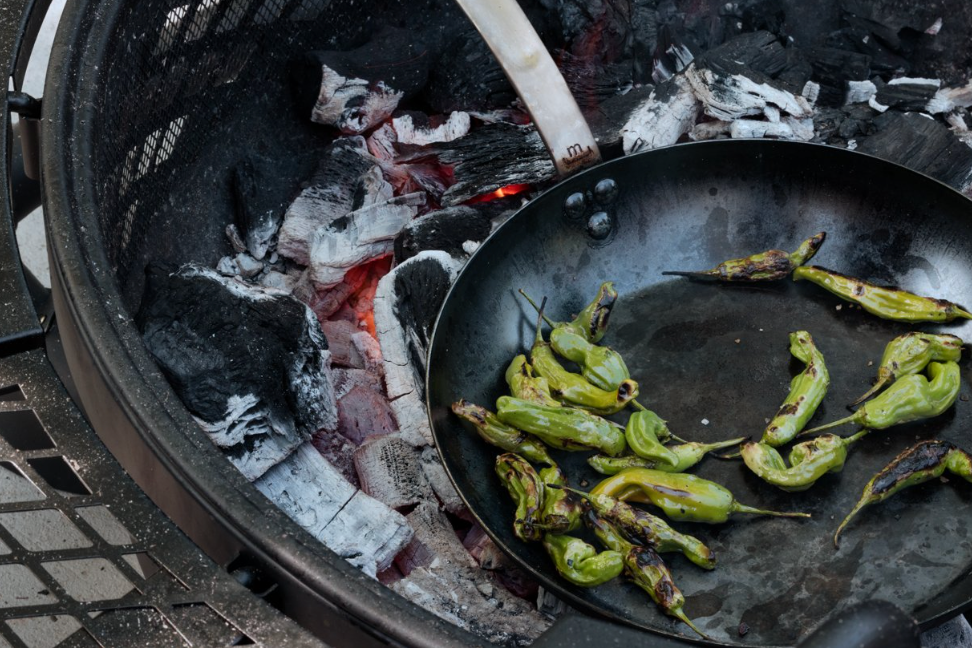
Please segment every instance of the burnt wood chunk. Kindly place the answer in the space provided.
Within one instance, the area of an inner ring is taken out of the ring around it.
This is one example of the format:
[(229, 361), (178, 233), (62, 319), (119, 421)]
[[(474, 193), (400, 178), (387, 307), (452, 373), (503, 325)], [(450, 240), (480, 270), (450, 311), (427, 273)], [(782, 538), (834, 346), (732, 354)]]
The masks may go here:
[(619, 153), (622, 139), (621, 126), (629, 121), (635, 111), (645, 102), (649, 99), (655, 87), (650, 84), (633, 87), (629, 92), (612, 97), (601, 103), (598, 110), (589, 115), (589, 121), (592, 132), (605, 157), (611, 157), (615, 152)]
[(484, 210), (466, 206), (457, 206), (429, 213), (414, 220), (406, 225), (395, 241), (395, 258), (399, 263), (427, 250), (443, 250), (455, 256), (463, 253), (463, 243), (469, 241), (482, 242), (491, 232), (491, 223), (489, 214)]
[(469, 517), (469, 512), (447, 474), (436, 450), (431, 447), (423, 447), (421, 453), (421, 461), (423, 472), (443, 508), (451, 514), (462, 517)]
[(281, 224), (287, 204), (295, 185), (291, 169), (286, 165), (280, 165), (275, 160), (251, 153), (233, 169), (232, 186), (235, 203), (236, 222), (240, 236), (251, 256), (258, 260), (264, 259)]
[(820, 84), (819, 106), (838, 106), (843, 105), (848, 88), (848, 81), (864, 81), (870, 77), (870, 57), (857, 52), (827, 47), (811, 47), (803, 51), (813, 70), (812, 79)]
[(351, 337), (360, 330), (357, 326), (346, 320), (326, 320), (321, 323), (321, 329), (328, 342), (328, 347), (331, 353), (332, 364), (341, 367), (353, 367), (359, 369), (364, 368), (360, 358), (354, 353)]
[(435, 112), (447, 113), (459, 110), (485, 111), (510, 105), (517, 97), (506, 75), (482, 38), (475, 30), (467, 30), (447, 46), (431, 70), (428, 84), (421, 95)]
[(419, 503), (406, 517), (414, 533), (412, 540), (395, 559), (395, 564), (406, 576), (418, 567), (429, 567), (437, 559), (457, 567), (475, 567), (476, 563), (457, 536), (448, 518), (435, 503), (426, 501)]
[(875, 99), (879, 104), (903, 111), (924, 111), (927, 104), (936, 94), (940, 86), (940, 81), (936, 79), (915, 79), (905, 77), (891, 80), (877, 91)]
[(317, 433), (312, 437), (311, 442), (314, 447), (333, 467), (337, 469), (346, 480), (356, 488), (361, 488), (354, 466), (354, 453), (357, 447), (350, 441), (338, 432), (330, 432), (322, 431)]
[(355, 451), (354, 462), (362, 490), (390, 507), (397, 509), (414, 505), (432, 498), (431, 488), (424, 475), (418, 450), (406, 442), (397, 434), (370, 438)]
[(398, 431), (394, 415), (383, 395), (363, 385), (358, 385), (353, 387), (337, 401), (338, 415), (338, 432), (357, 445), (364, 443), (368, 438), (391, 434)]
[(890, 111), (873, 120), (878, 132), (864, 139), (858, 150), (890, 160), (931, 176), (961, 191), (967, 190), (972, 184), (972, 149), (943, 124), (917, 113), (901, 113)]
[(329, 376), (330, 353), (315, 316), (305, 305), (290, 296), (221, 276), (209, 268), (187, 265), (174, 272), (155, 265), (147, 269), (146, 288), (136, 322), (146, 344), (178, 396), (211, 438), (250, 481), (257, 478), (319, 430), (335, 430), (338, 413)]
[(352, 389), (358, 386), (364, 387), (372, 390), (379, 394), (384, 394), (384, 389), (381, 376), (361, 369), (351, 368), (342, 368), (336, 367), (331, 370), (332, 381), (334, 388), (335, 398), (340, 399)]
[(685, 134), (691, 130), (700, 114), (702, 106), (686, 75), (677, 75), (668, 81), (657, 86), (651, 93), (646, 101), (633, 110), (620, 131), (624, 153), (629, 154), (674, 144)]
[(412, 538), (412, 530), (403, 516), (350, 484), (310, 443), (305, 443), (288, 459), (272, 469), (253, 484), (298, 524), (333, 551), (372, 577), (390, 566), (395, 556)]

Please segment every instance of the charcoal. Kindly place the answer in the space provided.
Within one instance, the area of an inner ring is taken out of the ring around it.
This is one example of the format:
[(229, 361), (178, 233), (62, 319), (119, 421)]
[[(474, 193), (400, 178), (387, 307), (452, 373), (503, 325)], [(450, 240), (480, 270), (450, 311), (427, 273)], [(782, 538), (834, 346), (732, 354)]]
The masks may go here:
[(305, 266), (309, 264), (311, 239), (316, 229), (346, 215), (355, 208), (355, 196), (361, 193), (359, 186), (362, 176), (374, 167), (365, 157), (367, 150), (363, 138), (343, 138), (335, 141), (328, 149), (308, 185), (288, 208), (279, 234), (278, 249), (281, 255)]
[(504, 553), (497, 546), (486, 534), (480, 525), (476, 523), (463, 540), (463, 544), (482, 569), (493, 572), (499, 582), (508, 590), (521, 598), (532, 599), (538, 596), (539, 591), (538, 584), (532, 580)]
[(818, 103), (823, 106), (839, 106), (844, 104), (849, 81), (864, 81), (870, 77), (870, 57), (853, 51), (824, 47), (811, 47), (802, 51), (813, 69), (813, 80), (821, 85)]
[(618, 94), (631, 88), (633, 81), (632, 67), (630, 63), (613, 63), (603, 64), (589, 56), (577, 56), (568, 52), (557, 53), (558, 66), (571, 92), (584, 114), (591, 114), (597, 111), (601, 103)]
[[(369, 372), (381, 375), (383, 368), (383, 361), (379, 344), (375, 338), (367, 331), (361, 330), (352, 335), (351, 339), (353, 352), (359, 361), (361, 366)], [(369, 312), (373, 312), (373, 302), (366, 310)]]
[(657, 86), (645, 101), (633, 111), (620, 130), (624, 153), (629, 154), (673, 144), (694, 125), (701, 111), (702, 106), (685, 75), (679, 75)]
[(845, 104), (867, 103), (877, 95), (878, 89), (876, 84), (868, 79), (864, 81), (849, 81), (847, 92), (845, 96)]
[(391, 566), (394, 557), (410, 540), (413, 533), (405, 518), (400, 514), (351, 485), (310, 443), (305, 443), (285, 461), (273, 468), (253, 484), (292, 519), (333, 551), (372, 577)]
[(422, 470), (420, 456), (418, 450), (407, 443), (397, 434), (370, 438), (355, 451), (354, 463), (363, 491), (392, 508), (397, 509), (416, 505), (432, 498), (432, 492)]
[(381, 376), (366, 371), (362, 369), (334, 367), (331, 372), (332, 381), (334, 388), (335, 398), (339, 400), (356, 386), (360, 386), (374, 391), (379, 394), (384, 394), (384, 389)]
[(227, 239), (234, 251), (234, 252), (239, 253), (246, 251), (247, 249), (239, 230), (236, 224), (230, 223), (232, 224), (227, 225), (225, 231)]
[(328, 343), (328, 347), (331, 353), (332, 364), (338, 367), (353, 367), (364, 370), (363, 363), (358, 366), (353, 364), (356, 359), (360, 364), (361, 360), (352, 350), (352, 336), (359, 331), (358, 327), (350, 322), (343, 320), (325, 320), (320, 323), (322, 331)]
[(620, 153), (622, 142), (621, 126), (629, 121), (635, 111), (650, 98), (656, 86), (649, 84), (637, 86), (625, 93), (610, 98), (601, 103), (597, 111), (589, 115), (589, 123), (593, 134), (604, 156), (608, 158), (615, 152)]
[(406, 225), (395, 241), (395, 258), (399, 263), (413, 257), (422, 251), (431, 250), (443, 250), (455, 256), (462, 252), (462, 245), (467, 241), (484, 241), (491, 231), (490, 217), (487, 211), (466, 206), (457, 206), (429, 213), (414, 220)]
[[(385, 176), (399, 194), (412, 193), (418, 191), (425, 191), (436, 201), (440, 200), (451, 180), (448, 176), (446, 169), (434, 161), (415, 163), (406, 163), (399, 160), (395, 148), (399, 143), (398, 135), (392, 123), (386, 123), (371, 134), (367, 142), (368, 148), (381, 168)], [(423, 129), (419, 137), (423, 140), (451, 141), (453, 135), (459, 135), (460, 131), (451, 128), (440, 133)], [(414, 139), (418, 131), (409, 132), (407, 125), (404, 134)], [(457, 112), (452, 115), (467, 115), (468, 113)]]
[(426, 447), (422, 449), (420, 458), (424, 475), (438, 499), (443, 509), (456, 516), (467, 517), (468, 512), (463, 502), (447, 474), (437, 451), (431, 447)]
[(878, 132), (863, 140), (858, 150), (890, 160), (931, 176), (961, 191), (967, 190), (972, 182), (972, 149), (964, 143), (949, 129), (937, 121), (917, 113), (902, 113), (890, 111), (873, 120)]
[(415, 445), (432, 445), (432, 438), (424, 402), (424, 388), (425, 360), (432, 326), (448, 290), (461, 264), (445, 252), (421, 252), (400, 265), (380, 280), (374, 302), (374, 319), (383, 357), (387, 394), (403, 437)]
[(293, 292), (295, 284), (298, 280), (298, 275), (294, 274), (288, 274), (273, 270), (270, 270), (259, 278), (259, 284), (265, 288), (277, 290), (289, 294)]
[(189, 264), (174, 272), (153, 264), (147, 269), (146, 288), (136, 321), (144, 341), (179, 398), (236, 467), (250, 480), (257, 478), (320, 429), (333, 430), (337, 424), (337, 409), (328, 373), (330, 361), (327, 345), (312, 311), (293, 297), (220, 276), (214, 270)]
[(898, 73), (908, 73), (912, 67), (911, 63), (904, 57), (891, 51), (888, 47), (867, 28), (862, 26), (856, 26), (842, 29), (832, 32), (827, 38), (824, 44), (828, 47), (858, 52), (870, 57), (870, 67), (873, 73), (889, 76)]
[(340, 310), (351, 296), (361, 288), (368, 279), (368, 266), (360, 265), (348, 270), (339, 284), (328, 289), (319, 291), (313, 285), (310, 278), (311, 272), (307, 271), (301, 281), (298, 281), (294, 291), (296, 296), (309, 305), (322, 323)]
[(941, 15), (942, 7), (937, 3), (919, 3), (908, 0), (841, 0), (840, 5), (844, 15), (844, 20), (855, 26), (865, 27), (882, 42), (893, 51), (907, 50), (905, 40), (909, 38), (909, 32), (916, 35), (931, 27)]
[(317, 433), (312, 437), (311, 442), (315, 449), (355, 488), (361, 488), (354, 465), (354, 453), (356, 449), (356, 445), (337, 432), (330, 432), (322, 431)]
[(275, 160), (251, 153), (233, 168), (232, 186), (235, 203), (236, 225), (250, 255), (257, 260), (264, 259), (282, 222), (287, 203), (296, 187), (291, 168), (286, 165), (281, 165)]
[(904, 77), (891, 80), (876, 93), (875, 99), (879, 104), (904, 111), (921, 111), (934, 96), (940, 87), (940, 81), (936, 79), (916, 79)]
[(337, 401), (338, 419), (337, 431), (356, 445), (361, 445), (369, 438), (392, 434), (398, 431), (394, 415), (383, 395), (365, 386), (359, 385), (353, 387)]
[(442, 196), (442, 206), (453, 206), (510, 185), (523, 184), (533, 185), (553, 179), (556, 175), (554, 165), (539, 135), (533, 126), (520, 126), (501, 122), (485, 125), (452, 142), (435, 144), (418, 149), (406, 147), (402, 148), (402, 160), (408, 162), (435, 157), (442, 163), (453, 167), (455, 182)]
[(516, 94), (506, 75), (482, 38), (474, 29), (467, 29), (446, 49), (432, 67), (427, 85), (421, 96), (433, 110), (440, 113), (448, 113), (459, 110), (485, 111), (508, 106), (516, 98)]
[(812, 118), (798, 119), (787, 116), (775, 121), (764, 121), (748, 119), (738, 119), (733, 121), (730, 126), (729, 133), (732, 138), (769, 138), (802, 141), (810, 141), (815, 135)]
[(803, 55), (802, 51), (794, 47), (787, 47), (786, 52), (786, 62), (782, 70), (775, 75), (775, 79), (780, 83), (783, 88), (791, 92), (802, 94), (812, 103), (816, 103), (817, 97), (811, 97), (804, 91), (813, 74), (812, 66)]
[(223, 257), (217, 264), (216, 268), (219, 273), (225, 276), (232, 277), (237, 276), (246, 279), (252, 278), (261, 273), (265, 267), (264, 263), (255, 259), (244, 251), (232, 257)]
[(676, 27), (669, 23), (663, 21), (658, 31), (658, 37), (654, 54), (652, 60), (652, 67), (651, 80), (657, 84), (661, 84), (669, 80), (676, 74), (685, 70), (695, 57), (695, 52), (686, 41), (685, 35)]
[(652, 66), (647, 64), (652, 58), (657, 47), (658, 31), (658, 14), (655, 0), (633, 0), (630, 4), (630, 50), (626, 53), (632, 64), (632, 82), (639, 84), (648, 84), (651, 80)]
[(428, 117), (420, 113), (398, 115), (392, 121), (392, 125), (399, 143), (422, 146), (437, 142), (448, 142), (468, 134), (471, 126), (471, 118), (468, 112), (457, 111), (450, 114), (447, 120), (434, 126), (429, 123)]
[(395, 559), (396, 565), (406, 576), (418, 567), (429, 567), (437, 560), (443, 561), (453, 566), (475, 567), (476, 563), (457, 536), (447, 516), (441, 512), (434, 502), (421, 502), (405, 517), (414, 532), (412, 540)]
[(732, 123), (730, 122), (718, 120), (711, 120), (697, 123), (688, 134), (689, 139), (696, 141), (704, 141), (714, 139), (721, 139), (729, 136)]
[(698, 65), (729, 74), (743, 72), (743, 67), (771, 78), (776, 78), (790, 63), (787, 52), (776, 35), (768, 31), (758, 31), (739, 35), (701, 56)]

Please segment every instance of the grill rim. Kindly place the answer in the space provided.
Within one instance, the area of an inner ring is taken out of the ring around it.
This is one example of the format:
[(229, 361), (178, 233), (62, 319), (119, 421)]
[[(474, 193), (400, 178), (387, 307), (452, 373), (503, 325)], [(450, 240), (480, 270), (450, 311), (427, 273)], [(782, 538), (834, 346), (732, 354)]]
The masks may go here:
[(55, 307), (69, 365), (91, 425), (139, 486), (201, 548), (223, 566), (241, 550), (272, 574), (283, 590), (281, 610), (318, 635), (340, 644), (357, 645), (365, 639), (432, 647), (491, 644), (413, 604), (348, 564), (290, 519), (238, 473), (204, 435), (173, 392), (148, 353), (124, 303), (106, 254), (97, 212), (95, 180), (84, 165), (93, 159), (92, 131), (98, 117), (99, 90), (108, 67), (103, 58), (122, 13), (130, 9), (117, 0), (79, 0), (66, 6), (57, 32), (47, 74), (42, 133), (44, 204)]

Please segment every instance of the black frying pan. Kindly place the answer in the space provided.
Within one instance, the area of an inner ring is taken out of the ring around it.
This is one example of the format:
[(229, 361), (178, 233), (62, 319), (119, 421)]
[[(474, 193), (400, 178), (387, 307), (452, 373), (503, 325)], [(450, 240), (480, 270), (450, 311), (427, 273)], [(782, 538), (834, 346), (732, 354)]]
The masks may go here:
[[(620, 294), (605, 341), (622, 352), (641, 387), (641, 401), (667, 419), (674, 433), (691, 440), (711, 441), (760, 433), (785, 397), (791, 377), (802, 368), (789, 359), (787, 333), (800, 328), (809, 330), (828, 361), (833, 385), (812, 423), (831, 421), (848, 413), (845, 406), (870, 387), (884, 344), (910, 327), (872, 317), (810, 284), (788, 281), (750, 286), (705, 284), (661, 275), (664, 269), (705, 269), (723, 260), (771, 248), (793, 249), (803, 239), (822, 229), (829, 235), (815, 262), (850, 274), (967, 304), (972, 301), (972, 204), (955, 191), (927, 177), (873, 157), (819, 145), (766, 141), (722, 141), (674, 146), (610, 162), (571, 178), (539, 197), (496, 231), (469, 261), (447, 298), (434, 331), (428, 366), (427, 398), (435, 436), (444, 464), (465, 502), (493, 539), (547, 588), (577, 608), (660, 633), (694, 637), (685, 626), (659, 613), (645, 593), (620, 580), (592, 589), (575, 588), (559, 578), (540, 545), (520, 543), (512, 533), (514, 507), (492, 471), (497, 450), (485, 444), (452, 415), (448, 406), (460, 397), (491, 407), (504, 390), (503, 371), (512, 357), (530, 348), (536, 314), (516, 292), (548, 297), (549, 315), (563, 320), (579, 310), (604, 280), (613, 280)], [(866, 481), (902, 450), (920, 439), (945, 438), (972, 449), (969, 361), (964, 360), (961, 401), (941, 418), (873, 433), (853, 448), (843, 473), (827, 476), (807, 492), (787, 494), (757, 480), (742, 463), (706, 459), (694, 472), (727, 486), (744, 504), (813, 513), (812, 521), (737, 516), (725, 525), (677, 524), (717, 550), (720, 566), (709, 573), (670, 553), (665, 557), (687, 599), (686, 612), (716, 643), (759, 646), (793, 645), (824, 619), (856, 602), (877, 598), (897, 603), (929, 628), (972, 603), (972, 486), (960, 480), (922, 485), (864, 511), (849, 528), (837, 552), (830, 541), (835, 527), (858, 498)], [(591, 238), (585, 218), (570, 217), (563, 206), (571, 194), (589, 192), (606, 177), (617, 181), (621, 194), (608, 209), (615, 224), (607, 241)], [(588, 453), (555, 453), (575, 487), (588, 488), (600, 478), (584, 463)], [(914, 327), (972, 337), (972, 322), (954, 325)]]

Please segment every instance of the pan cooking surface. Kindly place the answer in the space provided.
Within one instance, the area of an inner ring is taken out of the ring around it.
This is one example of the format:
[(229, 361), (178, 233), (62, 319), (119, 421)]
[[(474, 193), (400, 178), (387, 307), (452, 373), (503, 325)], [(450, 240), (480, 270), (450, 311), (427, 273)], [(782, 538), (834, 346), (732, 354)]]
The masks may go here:
[[(645, 593), (620, 579), (587, 591), (560, 580), (540, 544), (522, 544), (512, 533), (513, 506), (492, 471), (497, 450), (485, 444), (447, 411), (460, 396), (491, 408), (506, 389), (502, 374), (511, 357), (529, 348), (536, 314), (515, 293), (520, 286), (536, 297), (547, 296), (550, 315), (566, 320), (593, 295), (601, 281), (614, 280), (620, 295), (605, 342), (621, 351), (641, 389), (641, 402), (667, 420), (674, 433), (690, 440), (709, 441), (759, 435), (786, 396), (792, 376), (803, 369), (788, 353), (788, 332), (808, 329), (825, 356), (832, 385), (810, 426), (846, 416), (846, 405), (869, 388), (886, 342), (909, 330), (947, 331), (972, 339), (972, 323), (916, 327), (877, 319), (810, 284), (789, 281), (749, 286), (707, 284), (660, 275), (662, 269), (701, 270), (724, 260), (772, 248), (791, 250), (816, 231), (827, 230), (828, 239), (812, 263), (864, 278), (963, 303), (972, 303), (972, 203), (932, 180), (876, 159), (814, 145), (750, 141), (684, 145), (617, 161), (574, 178), (540, 198), (500, 229), (468, 264), (442, 310), (430, 353), (428, 398), (436, 437), (448, 471), (471, 509), (498, 543), (552, 590), (583, 609), (659, 632), (694, 637), (687, 627), (659, 612)], [(741, 462), (707, 458), (691, 472), (726, 485), (742, 503), (763, 508), (812, 512), (812, 521), (735, 515), (726, 525), (675, 523), (674, 527), (698, 537), (717, 552), (719, 566), (707, 573), (676, 554), (663, 555), (687, 601), (685, 611), (715, 642), (736, 645), (792, 645), (835, 611), (872, 597), (893, 601), (929, 625), (972, 601), (972, 486), (957, 478), (915, 487), (864, 510), (845, 532), (839, 552), (832, 545), (833, 530), (859, 497), (866, 481), (901, 451), (921, 439), (943, 438), (972, 450), (972, 374), (968, 357), (961, 362), (963, 382), (959, 403), (939, 419), (874, 432), (852, 448), (842, 474), (826, 476), (805, 493), (785, 493), (755, 478)], [(589, 188), (605, 176), (617, 179), (623, 191), (616, 209), (617, 235), (600, 247), (563, 217), (560, 206), (570, 192)], [(602, 478), (584, 463), (590, 452), (554, 454), (575, 486), (586, 490)], [(835, 431), (846, 436), (857, 430), (849, 426)]]

